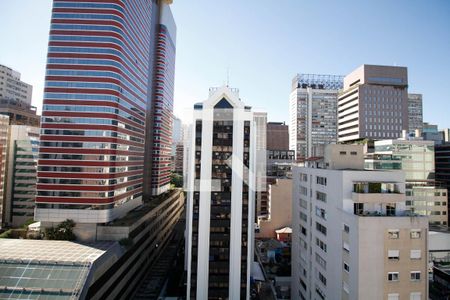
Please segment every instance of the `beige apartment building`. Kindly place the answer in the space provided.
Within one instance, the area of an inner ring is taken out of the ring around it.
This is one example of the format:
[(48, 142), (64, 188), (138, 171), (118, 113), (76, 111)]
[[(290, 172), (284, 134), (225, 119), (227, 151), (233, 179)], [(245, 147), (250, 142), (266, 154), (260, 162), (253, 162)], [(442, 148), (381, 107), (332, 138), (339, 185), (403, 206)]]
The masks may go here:
[(428, 226), (427, 218), (407, 211), (405, 203), (405, 174), (401, 171), (372, 171), (364, 170), (363, 145), (329, 145), (325, 150), (325, 158), (319, 161), (308, 162), (305, 167), (294, 167), (293, 173), (292, 280), (291, 299), (354, 299), (377, 300), (381, 299), (398, 300), (405, 299), (424, 300), (428, 298), (427, 246)]
[(368, 65), (362, 65), (345, 77), (343, 90), (340, 94), (338, 100), (338, 142), (345, 142), (367, 138), (370, 139), (381, 139), (398, 138), (402, 135), (402, 130), (408, 130), (409, 125), (408, 110), (408, 88), (407, 68), (403, 67)]
[(260, 226), (259, 233), (255, 234), (257, 238), (276, 238), (276, 231), (285, 227), (292, 227), (292, 178), (277, 178), (274, 183), (268, 185), (268, 197), (271, 207), (270, 219), (261, 219), (259, 225)]

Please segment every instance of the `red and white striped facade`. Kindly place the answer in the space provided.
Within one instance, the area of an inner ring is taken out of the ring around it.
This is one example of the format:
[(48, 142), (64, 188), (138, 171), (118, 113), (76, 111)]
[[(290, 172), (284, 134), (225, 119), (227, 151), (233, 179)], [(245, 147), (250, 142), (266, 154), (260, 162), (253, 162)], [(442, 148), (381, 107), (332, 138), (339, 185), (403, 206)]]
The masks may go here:
[(169, 188), (171, 171), (172, 137), (173, 111), (174, 74), (175, 66), (175, 57), (174, 30), (169, 26), (167, 26), (163, 23), (170, 23), (170, 19), (166, 22), (163, 11), (162, 24), (160, 24), (157, 36), (157, 43), (155, 57), (154, 86), (153, 111), (154, 109), (153, 120), (153, 140), (151, 181), (152, 195), (158, 195), (165, 191)]
[(144, 170), (149, 165), (144, 165), (144, 159), (151, 150), (151, 141), (146, 136), (153, 98), (154, 75), (155, 35), (159, 28), (161, 6), (154, 0), (54, 0), (51, 25), (41, 128), (41, 141), (38, 166), (38, 180), (35, 219), (46, 222), (59, 222), (68, 218), (80, 223), (106, 223), (124, 214), (141, 203), (145, 181)]

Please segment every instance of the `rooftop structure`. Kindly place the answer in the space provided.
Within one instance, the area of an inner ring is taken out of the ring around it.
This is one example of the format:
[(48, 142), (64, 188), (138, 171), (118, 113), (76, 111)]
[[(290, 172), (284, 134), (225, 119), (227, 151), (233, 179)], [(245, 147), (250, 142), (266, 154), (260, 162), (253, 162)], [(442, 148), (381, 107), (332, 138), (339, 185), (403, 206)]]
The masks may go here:
[(118, 246), (116, 242), (107, 242), (85, 245), (67, 241), (29, 240), (23, 239), (0, 239), (0, 299), (24, 298), (29, 299), (84, 299), (89, 285), (88, 279), (91, 272), (95, 273), (98, 267), (97, 263), (103, 255), (110, 251), (114, 252), (113, 248)]

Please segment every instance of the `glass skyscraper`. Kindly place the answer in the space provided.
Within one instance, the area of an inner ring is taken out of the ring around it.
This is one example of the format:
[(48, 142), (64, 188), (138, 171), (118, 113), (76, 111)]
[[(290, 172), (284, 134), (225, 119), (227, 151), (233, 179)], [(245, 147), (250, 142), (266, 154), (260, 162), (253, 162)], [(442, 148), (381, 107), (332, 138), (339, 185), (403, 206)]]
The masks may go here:
[[(152, 184), (161, 185), (166, 181), (153, 180), (151, 176), (166, 176), (161, 172), (152, 172), (164, 162), (160, 157), (166, 144), (170, 147), (170, 138), (162, 140), (165, 135), (171, 136), (171, 119), (173, 83), (175, 25), (166, 1), (139, 0), (79, 1), (54, 0), (51, 23), (41, 129), (41, 143), (39, 152), (36, 220), (50, 222), (58, 222), (69, 218), (81, 223), (106, 223), (124, 214), (141, 203), (144, 192), (148, 197), (152, 191)], [(161, 144), (155, 144), (154, 140), (161, 140)], [(164, 106), (164, 111), (160, 112), (160, 106)]]

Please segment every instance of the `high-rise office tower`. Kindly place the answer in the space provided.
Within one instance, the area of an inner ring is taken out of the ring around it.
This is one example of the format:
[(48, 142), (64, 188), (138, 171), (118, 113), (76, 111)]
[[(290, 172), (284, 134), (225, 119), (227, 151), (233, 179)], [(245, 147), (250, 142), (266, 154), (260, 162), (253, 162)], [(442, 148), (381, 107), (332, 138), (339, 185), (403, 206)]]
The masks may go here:
[(423, 113), (422, 94), (408, 94), (408, 133), (412, 134), (413, 132), (414, 134), (416, 130), (422, 131), (423, 129)]
[(292, 268), (292, 280), (291, 299), (365, 299), (369, 300), (388, 299), (426, 299), (428, 295), (428, 257), (427, 252), (428, 218), (408, 213), (405, 208), (405, 180), (404, 173), (400, 171), (364, 171), (363, 145), (329, 145), (326, 149), (323, 161), (308, 162), (305, 168), (294, 167), (293, 173)]
[(170, 170), (171, 116), (173, 81), (173, 68), (175, 28), (167, 1), (139, 0), (94, 0), (87, 2), (54, 0), (51, 23), (41, 129), (41, 140), (38, 165), (38, 180), (35, 218), (45, 223), (59, 222), (69, 218), (78, 223), (107, 223), (141, 204), (144, 191), (148, 195), (165, 190), (166, 182), (165, 172)]
[[(151, 158), (145, 167), (147, 172), (151, 164), (151, 174), (144, 177), (144, 195), (158, 195), (168, 190), (170, 186), (172, 139), (173, 105), (174, 86), (176, 38), (176, 26), (168, 4), (172, 3), (172, 0), (159, 0), (159, 15), (155, 18), (159, 18), (155, 33), (156, 38), (154, 51), (155, 55), (153, 65), (152, 99), (151, 103), (152, 107), (150, 117), (147, 128), (148, 139), (146, 147), (147, 152), (146, 159)], [(150, 181), (150, 191), (147, 190), (148, 184), (146, 180)], [(157, 1), (152, 0), (153, 4)]]
[(19, 101), (31, 104), (32, 92), (32, 86), (22, 81), (21, 80), (21, 74), (18, 72), (4, 65), (0, 65), (0, 99), (7, 99)]
[(187, 188), (187, 235), (186, 239), (187, 299), (250, 299), (250, 271), (253, 258), (253, 233), (256, 179), (255, 172), (256, 167), (257, 123), (257, 115), (239, 99), (238, 90), (225, 86), (211, 89), (208, 100), (194, 105), (194, 119), (188, 134), (189, 140), (186, 146), (187, 160), (187, 179), (185, 183)]
[(290, 117), (289, 126), (290, 138), (289, 140), (290, 150), (295, 150), (296, 154), (296, 160), (302, 162), (308, 157), (319, 156), (323, 156), (323, 149), (326, 144), (335, 143), (337, 140), (337, 104), (338, 92), (343, 86), (343, 77), (335, 75), (298, 74), (292, 81), (292, 90), (289, 103)]
[(409, 126), (408, 113), (408, 94), (407, 90), (408, 84), (407, 71), (406, 67), (383, 66), (373, 65), (362, 65), (345, 77), (343, 92), (339, 94), (338, 107), (338, 142), (345, 142), (363, 139), (367, 138), (373, 140), (399, 138), (402, 134), (402, 130), (408, 130)]
[(402, 170), (405, 174), (405, 179), (406, 209), (414, 213), (428, 216), (430, 225), (447, 225), (447, 189), (439, 183), (435, 181), (435, 149), (434, 142), (418, 139), (411, 138), (407, 139), (374, 141), (374, 153), (366, 154), (365, 165), (366, 169), (381, 170)]

